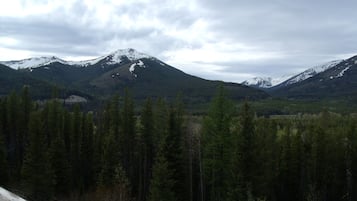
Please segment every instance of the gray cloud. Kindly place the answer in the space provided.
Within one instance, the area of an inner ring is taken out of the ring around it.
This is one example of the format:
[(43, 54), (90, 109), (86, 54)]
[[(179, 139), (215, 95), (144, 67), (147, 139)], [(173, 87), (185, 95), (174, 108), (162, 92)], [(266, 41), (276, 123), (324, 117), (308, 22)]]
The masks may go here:
[[(276, 76), (300, 71), (312, 66), (349, 55), (356, 54), (357, 35), (357, 14), (355, 10), (357, 2), (350, 0), (340, 1), (324, 0), (310, 1), (306, 0), (296, 1), (277, 0), (267, 1), (254, 0), (250, 1), (240, 0), (190, 0), (179, 2), (172, 0), (164, 1), (154, 0), (148, 1), (144, 0), (117, 4), (107, 1), (90, 5), (80, 0), (76, 0), (53, 8), (50, 13), (40, 14), (33, 13), (23, 17), (0, 15), (0, 37), (14, 38), (19, 43), (0, 44), (0, 48), (6, 48), (16, 50), (27, 50), (33, 55), (48, 53), (63, 57), (88, 56), (99, 56), (117, 49), (131, 47), (160, 58), (166, 61), (172, 61), (179, 67), (189, 73), (208, 78), (223, 79), (230, 81), (236, 81), (250, 75), (260, 75)], [(207, 55), (207, 60), (192, 58), (189, 54), (185, 57), (171, 58), (187, 50), (197, 51), (200, 55), (215, 51), (221, 56), (213, 59), (211, 55)], [(31, 7), (32, 3), (52, 5), (50, 1), (30, 1), (22, 1), (23, 8)], [(195, 65), (208, 68), (215, 66), (220, 68), (202, 72), (197, 71)], [(238, 55), (249, 55), (249, 59), (242, 58)], [(276, 54), (273, 58), (270, 53)]]

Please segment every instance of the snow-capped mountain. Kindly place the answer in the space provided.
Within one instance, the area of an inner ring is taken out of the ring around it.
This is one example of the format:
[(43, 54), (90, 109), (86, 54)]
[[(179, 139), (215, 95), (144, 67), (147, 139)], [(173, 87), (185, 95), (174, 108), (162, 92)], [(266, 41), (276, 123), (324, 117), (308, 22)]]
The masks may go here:
[(95, 59), (82, 61), (67, 61), (67, 64), (72, 65), (84, 67), (97, 64), (98, 63), (102, 61), (104, 61), (105, 66), (106, 65), (110, 65), (119, 64), (123, 61), (124, 58), (131, 60), (129, 61), (134, 61), (139, 59), (148, 58), (153, 58), (153, 57), (143, 53), (137, 51), (134, 49), (131, 48), (127, 49), (121, 49), (111, 53), (105, 56), (102, 56)]
[(268, 88), (272, 87), (272, 78), (270, 77), (255, 77), (253, 78), (252, 78), (242, 82), (241, 84), (257, 88)]
[(352, 99), (357, 97), (356, 90), (357, 92), (357, 55), (348, 59), (340, 61), (335, 61), (327, 63), (323, 65), (312, 68), (307, 70), (302, 73), (295, 76), (281, 84), (271, 89), (271, 94), (275, 96), (279, 96), (292, 98), (297, 99), (311, 99), (336, 98)]
[(52, 57), (37, 57), (20, 60), (6, 61), (4, 61), (0, 62), (2, 64), (10, 67), (16, 69), (30, 68), (34, 68), (50, 64), (56, 62), (65, 63), (66, 61), (54, 56), (50, 56)]
[(336, 61), (331, 61), (308, 69), (301, 73), (297, 74), (293, 74), (283, 75), (284, 76), (274, 78), (270, 77), (255, 77), (245, 81), (241, 83), (241, 84), (257, 88), (266, 89), (274, 87), (288, 86), (289, 85), (300, 82), (314, 76), (318, 74), (334, 67), (342, 62), (344, 60), (334, 60)]
[(129, 61), (133, 61), (144, 58), (153, 58), (153, 57), (137, 51), (131, 48), (128, 49), (121, 49), (104, 56), (99, 57), (94, 59), (82, 61), (66, 61), (57, 57), (53, 56), (49, 57), (37, 57), (21, 60), (5, 61), (1, 61), (0, 63), (15, 69), (35, 68), (45, 66), (49, 64), (57, 62), (63, 64), (81, 67), (85, 67), (93, 65), (103, 61), (103, 65), (112, 65), (121, 63), (124, 59), (128, 59)]
[(281, 83), (280, 85), (285, 86), (286, 86), (297, 83), (312, 77), (316, 75), (334, 67), (341, 63), (344, 60), (333, 60), (335, 61), (331, 61), (308, 69), (301, 73), (300, 73)]
[(241, 83), (241, 84), (257, 88), (260, 88), (265, 89), (273, 87), (285, 81), (293, 76), (294, 75), (282, 75), (284, 76), (274, 78), (270, 77), (255, 77), (247, 80)]
[(26, 200), (16, 195), (1, 187), (0, 188), (0, 200), (3, 201), (24, 201)]

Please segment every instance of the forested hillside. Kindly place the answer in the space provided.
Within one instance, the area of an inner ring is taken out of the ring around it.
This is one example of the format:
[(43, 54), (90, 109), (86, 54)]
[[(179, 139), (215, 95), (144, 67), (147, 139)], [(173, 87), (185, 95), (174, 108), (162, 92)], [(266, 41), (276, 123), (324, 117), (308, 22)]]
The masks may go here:
[(0, 185), (21, 194), (29, 200), (97, 201), (101, 200), (138, 201), (194, 201), (263, 200), (279, 201), (326, 200), (357, 200), (357, 118), (351, 114), (343, 116), (323, 111), (318, 115), (279, 116), (274, 118), (265, 118), (256, 116), (249, 103), (244, 103), (241, 108), (236, 108), (237, 103), (229, 100), (222, 86), (212, 101), (206, 116), (193, 116), (185, 112), (184, 106), (178, 97), (176, 101), (168, 102), (163, 99), (147, 99), (144, 105), (137, 109), (128, 91), (121, 97), (116, 95), (98, 111), (84, 112), (78, 104), (69, 110), (54, 98), (43, 105), (32, 101), (26, 87), (20, 95), (13, 94), (0, 99)]

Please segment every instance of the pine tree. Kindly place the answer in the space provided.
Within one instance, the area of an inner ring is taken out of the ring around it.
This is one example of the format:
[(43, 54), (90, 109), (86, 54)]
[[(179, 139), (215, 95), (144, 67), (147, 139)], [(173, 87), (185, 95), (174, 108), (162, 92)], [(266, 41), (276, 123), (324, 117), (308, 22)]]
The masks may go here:
[(172, 172), (169, 170), (168, 163), (164, 155), (161, 150), (160, 150), (155, 159), (155, 163), (153, 167), (153, 176), (151, 180), (150, 188), (150, 192), (148, 200), (151, 201), (175, 201), (177, 200), (174, 192), (174, 185), (175, 181), (172, 180)]
[(253, 192), (256, 196), (260, 198), (264, 198), (268, 200), (275, 200), (275, 191), (274, 187), (277, 185), (275, 181), (276, 179), (277, 159), (279, 150), (277, 140), (277, 125), (274, 120), (269, 119), (265, 118), (260, 118), (255, 120), (256, 128), (255, 135), (256, 139), (256, 143), (255, 149), (256, 155), (255, 174), (254, 172), (255, 179)]
[(223, 86), (220, 87), (217, 94), (214, 98), (209, 111), (208, 116), (205, 117), (202, 130), (202, 140), (203, 150), (202, 154), (203, 160), (203, 169), (205, 177), (204, 181), (205, 183), (205, 191), (206, 193), (205, 200), (225, 200), (227, 195), (228, 182), (231, 177), (229, 173), (230, 162), (232, 157), (232, 142), (231, 123), (234, 110), (232, 103), (226, 97)]
[(156, 104), (153, 111), (154, 129), (153, 142), (155, 142), (154, 151), (155, 155), (159, 150), (159, 146), (166, 138), (168, 130), (168, 110), (167, 106), (166, 101), (160, 98), (156, 101)]
[(186, 181), (186, 176), (187, 178), (186, 171), (187, 173), (185, 157), (183, 148), (184, 144), (183, 137), (183, 123), (182, 110), (178, 103), (175, 107), (171, 106), (169, 110), (168, 130), (168, 134), (166, 138), (166, 145), (164, 149), (164, 153), (167, 160), (168, 165), (168, 169), (172, 172), (172, 176), (171, 180), (175, 181), (173, 190), (174, 188), (175, 197), (177, 197), (177, 200), (181, 200), (183, 201), (187, 200), (188, 193)]
[(19, 116), (19, 134), (18, 139), (20, 167), (18, 168), (21, 168), (23, 160), (24, 160), (24, 150), (26, 145), (28, 141), (28, 131), (29, 117), (32, 110), (32, 103), (31, 98), (29, 94), (29, 87), (26, 85), (23, 89), (21, 94)]
[(21, 126), (19, 120), (19, 99), (16, 93), (11, 93), (11, 95), (10, 96), (6, 98), (6, 123), (4, 132), (6, 136), (6, 142), (8, 153), (8, 162), (10, 173), (10, 177), (15, 179), (13, 180), (17, 180), (20, 178), (21, 166), (22, 161), (21, 160), (20, 149), (21, 151), (21, 146), (19, 142), (19, 129)]
[(135, 175), (134, 153), (136, 144), (135, 128), (136, 122), (134, 114), (134, 106), (133, 101), (127, 89), (126, 88), (125, 93), (123, 107), (121, 117), (122, 122), (121, 125), (121, 131), (119, 140), (120, 144), (119, 144), (121, 151), (122, 164), (125, 172), (127, 173), (129, 180), (135, 189), (137, 188), (137, 184), (138, 179)]
[(81, 143), (80, 154), (81, 154), (80, 158), (81, 162), (81, 175), (83, 190), (86, 191), (90, 189), (93, 185), (95, 180), (94, 169), (94, 149), (93, 134), (94, 130), (93, 126), (93, 114), (89, 113), (84, 117), (83, 118), (83, 133)]
[(115, 139), (114, 135), (114, 131), (110, 132), (112, 133), (109, 133), (105, 140), (104, 150), (103, 161), (102, 169), (100, 175), (100, 184), (103, 186), (110, 186), (114, 185), (115, 181), (116, 168), (120, 165), (119, 148), (118, 150), (117, 142)]
[(255, 129), (253, 121), (253, 114), (248, 103), (244, 102), (242, 109), (242, 112), (240, 118), (240, 128), (238, 132), (238, 136), (236, 136), (236, 146), (235, 155), (233, 158), (233, 177), (239, 177), (239, 180), (233, 181), (241, 183), (238, 186), (243, 194), (241, 195), (243, 199), (250, 199), (249, 195), (252, 196), (253, 190), (254, 172), (257, 168), (256, 163), (256, 154), (255, 152), (256, 148)]
[[(2, 132), (3, 131), (2, 127), (2, 123), (3, 123), (1, 118), (2, 114), (1, 107), (0, 109), (0, 186), (6, 185), (9, 179), (8, 170), (6, 149), (4, 141), (4, 136)], [(0, 108), (1, 106), (1, 100), (0, 102)]]
[(81, 187), (81, 183), (79, 177), (81, 174), (80, 153), (80, 149), (82, 134), (82, 113), (80, 112), (80, 108), (77, 104), (74, 108), (73, 116), (71, 124), (71, 162), (72, 172), (73, 186), (75, 190), (80, 190)]
[(56, 195), (60, 196), (64, 196), (68, 195), (71, 189), (71, 170), (66, 151), (64, 141), (60, 133), (58, 133), (52, 137), (54, 137), (54, 138), (51, 145), (50, 152), (50, 158), (51, 168), (53, 172), (54, 182), (54, 191)]
[(29, 144), (26, 150), (26, 154), (24, 164), (22, 171), (23, 176), (30, 198), (34, 200), (49, 200), (52, 195), (53, 189), (53, 176), (49, 160), (45, 138), (43, 130), (43, 123), (42, 125), (38, 112), (30, 115), (29, 130)]
[(139, 152), (139, 156), (141, 159), (139, 174), (140, 178), (139, 179), (140, 184), (138, 191), (138, 200), (145, 201), (149, 192), (149, 187), (151, 176), (154, 157), (154, 142), (153, 140), (154, 130), (153, 113), (151, 100), (150, 98), (146, 100), (144, 108), (141, 114), (141, 133), (140, 137), (141, 141), (141, 151)]

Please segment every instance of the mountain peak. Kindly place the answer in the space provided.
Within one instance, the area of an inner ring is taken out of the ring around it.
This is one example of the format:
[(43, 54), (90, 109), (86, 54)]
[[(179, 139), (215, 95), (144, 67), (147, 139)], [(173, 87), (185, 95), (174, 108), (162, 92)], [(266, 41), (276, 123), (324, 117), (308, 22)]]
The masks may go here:
[(259, 88), (270, 88), (272, 85), (272, 78), (270, 77), (256, 77), (252, 78), (242, 82), (241, 84), (254, 87)]
[(132, 61), (144, 58), (152, 58), (152, 57), (146, 54), (140, 52), (132, 48), (129, 48), (125, 49), (119, 49), (114, 52), (113, 52), (107, 56), (112, 56), (112, 60), (115, 61), (121, 60), (119, 59), (124, 56), (125, 56), (131, 61)]
[(288, 74), (282, 76), (273, 78), (271, 77), (255, 77), (247, 80), (241, 83), (241, 84), (257, 88), (270, 88), (280, 84), (281, 83), (288, 79), (292, 77), (294, 75)]

